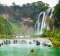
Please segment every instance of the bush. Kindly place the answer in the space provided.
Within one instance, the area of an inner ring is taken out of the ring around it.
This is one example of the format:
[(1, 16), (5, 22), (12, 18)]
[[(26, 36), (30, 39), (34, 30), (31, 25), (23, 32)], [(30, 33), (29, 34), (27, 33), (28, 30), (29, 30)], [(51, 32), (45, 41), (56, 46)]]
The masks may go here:
[(41, 37), (41, 35), (32, 35), (32, 37), (35, 37), (33, 38), (37, 37)]
[(58, 37), (53, 37), (55, 38), (51, 37), (49, 39), (52, 43), (54, 47), (60, 47), (60, 38)]
[(60, 37), (60, 33), (58, 29), (53, 30), (52, 32), (52, 30), (48, 30), (44, 29), (43, 32), (44, 33), (40, 36), (45, 37)]
[(0, 35), (0, 38), (3, 39), (13, 39), (15, 37), (12, 35)]

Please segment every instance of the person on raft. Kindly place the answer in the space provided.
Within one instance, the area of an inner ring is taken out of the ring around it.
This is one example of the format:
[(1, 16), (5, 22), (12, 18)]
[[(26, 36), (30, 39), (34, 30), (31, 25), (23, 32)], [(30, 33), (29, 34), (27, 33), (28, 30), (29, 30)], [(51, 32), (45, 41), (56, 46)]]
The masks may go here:
[(34, 52), (34, 49), (31, 49), (31, 52)]
[(34, 51), (34, 47), (33, 50), (32, 48), (30, 52), (34, 55), (38, 54)]

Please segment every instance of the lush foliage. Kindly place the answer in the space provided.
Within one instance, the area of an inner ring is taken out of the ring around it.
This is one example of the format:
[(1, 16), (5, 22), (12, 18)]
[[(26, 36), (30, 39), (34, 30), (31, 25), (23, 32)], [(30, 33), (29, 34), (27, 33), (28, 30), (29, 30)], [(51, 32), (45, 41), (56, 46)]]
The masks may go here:
[(55, 6), (54, 11), (54, 15), (53, 13), (55, 20), (55, 27), (58, 27), (56, 28), (60, 27), (60, 0), (59, 3)]
[(5, 35), (3, 34), (10, 35), (12, 34), (12, 28), (9, 22), (8, 23), (8, 19), (7, 21), (1, 14), (0, 17), (0, 35)]
[(16, 37), (13, 35), (2, 35), (1, 34), (0, 39), (12, 39)]
[(51, 37), (47, 39), (50, 39), (54, 47), (59, 47), (60, 49), (60, 38), (56, 37), (52, 38), (54, 37)]
[(60, 33), (59, 29), (52, 30), (48, 30), (44, 29), (43, 32), (44, 33), (40, 36), (45, 37), (60, 37)]
[(14, 38), (13, 35), (16, 35), (21, 33), (20, 25), (16, 23), (6, 20), (1, 14), (0, 16), (0, 38)]
[(16, 23), (9, 21), (10, 25), (11, 24), (14, 36), (15, 35), (20, 35), (22, 33), (21, 26), (17, 23)]

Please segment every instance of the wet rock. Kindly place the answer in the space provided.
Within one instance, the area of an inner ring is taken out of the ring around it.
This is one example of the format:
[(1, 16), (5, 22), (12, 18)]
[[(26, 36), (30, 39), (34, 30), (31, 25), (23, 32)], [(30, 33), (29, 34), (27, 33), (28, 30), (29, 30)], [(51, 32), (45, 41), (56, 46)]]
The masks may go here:
[(3, 41), (4, 44), (6, 44), (6, 41)]
[(51, 45), (49, 44), (46, 46), (51, 47)]
[(0, 44), (3, 45), (3, 43)]
[(17, 40), (14, 40), (14, 44), (17, 44)]
[(10, 40), (9, 39), (9, 44), (11, 44)]
[(8, 44), (8, 40), (6, 40), (5, 44)]
[(46, 46), (51, 47), (53, 45), (44, 43), (43, 45)]
[(38, 41), (36, 41), (36, 45), (40, 45), (40, 42)]
[(1, 43), (0, 46), (1, 48)]

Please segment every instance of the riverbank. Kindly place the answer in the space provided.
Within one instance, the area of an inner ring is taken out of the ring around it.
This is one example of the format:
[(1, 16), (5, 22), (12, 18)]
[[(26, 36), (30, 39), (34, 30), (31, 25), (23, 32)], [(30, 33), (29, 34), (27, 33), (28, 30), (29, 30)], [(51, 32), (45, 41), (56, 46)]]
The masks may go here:
[[(52, 43), (54, 48), (55, 47), (60, 48), (60, 37), (41, 37), (42, 38), (48, 38)], [(34, 38), (40, 37), (41, 36), (39, 35), (33, 35), (33, 39)]]
[(47, 38), (52, 42), (53, 46), (53, 47), (57, 47), (60, 48), (60, 37), (43, 37), (40, 35), (33, 35), (33, 38), (41, 37), (42, 38)]
[(60, 38), (58, 37), (48, 37), (48, 38), (52, 43), (54, 47), (59, 47), (60, 49)]

